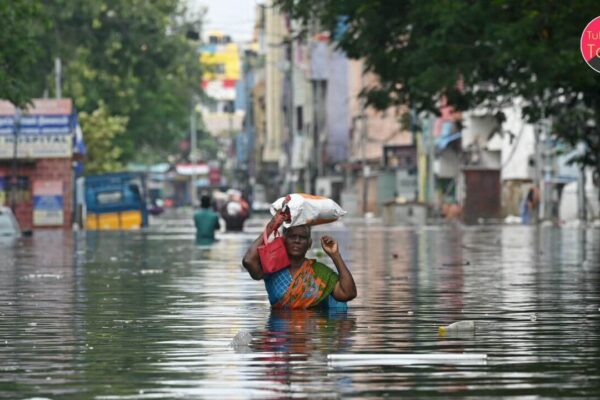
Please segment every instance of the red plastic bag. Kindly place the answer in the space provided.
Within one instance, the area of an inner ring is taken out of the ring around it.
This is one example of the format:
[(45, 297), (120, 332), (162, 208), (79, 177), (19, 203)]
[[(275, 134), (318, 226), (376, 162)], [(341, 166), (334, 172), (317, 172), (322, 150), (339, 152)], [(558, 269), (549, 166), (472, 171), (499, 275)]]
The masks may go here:
[(277, 235), (279, 231), (275, 230), (275, 237), (273, 241), (269, 242), (267, 237), (266, 228), (263, 232), (263, 245), (258, 247), (258, 251), (262, 267), (263, 273), (274, 273), (290, 265), (289, 258), (285, 247), (285, 243), (283, 237)]

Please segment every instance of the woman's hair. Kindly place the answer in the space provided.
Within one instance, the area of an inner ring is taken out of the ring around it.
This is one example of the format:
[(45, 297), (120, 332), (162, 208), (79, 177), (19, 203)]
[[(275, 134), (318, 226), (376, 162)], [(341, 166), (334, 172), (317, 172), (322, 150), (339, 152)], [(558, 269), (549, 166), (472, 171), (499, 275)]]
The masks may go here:
[(298, 225), (298, 226), (286, 228), (284, 226), (283, 231), (283, 236), (287, 236), (288, 231), (293, 228), (299, 227), (303, 227), (306, 231), (308, 237), (310, 240), (311, 234), (311, 226), (309, 225)]

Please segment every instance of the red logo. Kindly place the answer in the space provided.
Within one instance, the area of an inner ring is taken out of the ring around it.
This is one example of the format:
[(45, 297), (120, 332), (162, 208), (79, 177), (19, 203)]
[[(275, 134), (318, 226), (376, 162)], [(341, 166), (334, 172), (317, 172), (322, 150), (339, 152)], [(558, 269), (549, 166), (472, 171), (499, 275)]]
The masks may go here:
[(584, 59), (589, 66), (597, 72), (600, 72), (600, 15), (587, 24), (583, 32), (581, 38), (581, 51)]

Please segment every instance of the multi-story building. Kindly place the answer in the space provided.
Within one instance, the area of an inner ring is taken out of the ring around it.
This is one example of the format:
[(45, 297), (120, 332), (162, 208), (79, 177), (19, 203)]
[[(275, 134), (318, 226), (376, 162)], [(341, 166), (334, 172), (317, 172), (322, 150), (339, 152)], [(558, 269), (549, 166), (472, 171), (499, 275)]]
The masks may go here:
[[(201, 84), (206, 97), (197, 108), (201, 114), (205, 130), (215, 137), (222, 149), (219, 154), (218, 160), (207, 160), (218, 164), (218, 168), (221, 172), (219, 186), (234, 184), (235, 157), (235, 136), (241, 132), (245, 111), (238, 100), (241, 81), (241, 67), (240, 46), (232, 41), (230, 36), (221, 32), (216, 31), (207, 33), (204, 43), (199, 50), (199, 58), (203, 68), (203, 74)], [(202, 181), (197, 181), (198, 186), (203, 187)]]

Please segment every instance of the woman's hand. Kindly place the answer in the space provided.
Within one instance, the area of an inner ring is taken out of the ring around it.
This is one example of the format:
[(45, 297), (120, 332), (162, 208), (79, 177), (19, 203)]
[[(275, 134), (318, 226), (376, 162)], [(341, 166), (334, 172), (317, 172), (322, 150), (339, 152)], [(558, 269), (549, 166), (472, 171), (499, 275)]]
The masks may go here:
[(330, 236), (326, 235), (321, 237), (321, 244), (323, 249), (330, 257), (336, 254), (338, 254), (339, 250), (338, 249), (338, 245), (337, 241)]
[(356, 285), (352, 276), (339, 252), (337, 241), (330, 236), (324, 235), (326, 236), (321, 237), (321, 244), (323, 249), (331, 258), (338, 272), (339, 279), (334, 288), (332, 295), (336, 300), (345, 302), (354, 299), (357, 295)]

